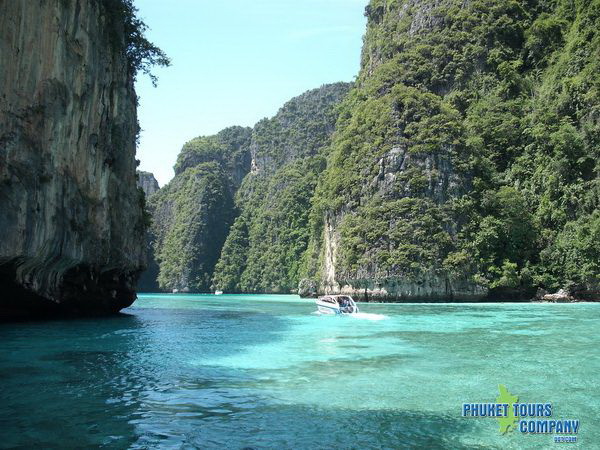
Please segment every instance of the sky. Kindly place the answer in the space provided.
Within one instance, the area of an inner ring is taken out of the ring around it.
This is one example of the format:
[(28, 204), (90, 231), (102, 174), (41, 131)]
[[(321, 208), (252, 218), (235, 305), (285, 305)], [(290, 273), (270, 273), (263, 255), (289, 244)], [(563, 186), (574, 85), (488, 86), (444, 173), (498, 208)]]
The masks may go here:
[(135, 0), (139, 15), (149, 27), (147, 37), (167, 53), (172, 61), (171, 67), (153, 69), (159, 79), (157, 88), (153, 88), (148, 77), (139, 73), (136, 89), (140, 100), (138, 116), (142, 130), (137, 156), (141, 161), (140, 170), (152, 172), (162, 186), (173, 177), (172, 169), (182, 145), (194, 137), (213, 134), (231, 125), (252, 126), (264, 117), (272, 117), (285, 102), (297, 95), (326, 83), (352, 80), (358, 74), (362, 41), (366, 20), (363, 13), (367, 0)]

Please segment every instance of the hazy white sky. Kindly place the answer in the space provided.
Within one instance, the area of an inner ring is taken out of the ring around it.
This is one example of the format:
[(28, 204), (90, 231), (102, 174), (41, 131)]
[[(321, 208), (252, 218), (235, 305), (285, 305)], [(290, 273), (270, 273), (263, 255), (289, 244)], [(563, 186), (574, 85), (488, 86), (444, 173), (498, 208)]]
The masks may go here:
[(148, 78), (140, 75), (136, 88), (140, 98), (139, 119), (142, 131), (137, 157), (141, 161), (140, 170), (152, 171), (162, 187), (173, 175), (172, 167), (183, 144), (196, 136), (213, 134), (228, 126), (235, 125), (251, 126), (264, 117), (272, 117), (285, 101), (308, 90), (330, 82), (351, 81), (358, 72), (363, 33), (366, 21), (363, 14), (367, 0), (135, 0), (140, 14), (150, 28), (147, 36), (172, 58), (172, 67), (154, 70), (159, 77), (158, 88), (153, 88)]

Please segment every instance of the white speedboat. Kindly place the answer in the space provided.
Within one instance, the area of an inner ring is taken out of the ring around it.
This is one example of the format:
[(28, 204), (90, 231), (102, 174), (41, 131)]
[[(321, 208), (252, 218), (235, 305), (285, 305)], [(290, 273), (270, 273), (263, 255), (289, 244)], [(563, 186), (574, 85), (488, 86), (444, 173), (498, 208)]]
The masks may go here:
[(214, 295), (222, 295), (223, 293), (223, 291), (221, 290), (216, 290), (214, 293)]
[(351, 297), (346, 295), (325, 295), (317, 298), (316, 302), (319, 312), (323, 314), (353, 314), (359, 312), (359, 308)]

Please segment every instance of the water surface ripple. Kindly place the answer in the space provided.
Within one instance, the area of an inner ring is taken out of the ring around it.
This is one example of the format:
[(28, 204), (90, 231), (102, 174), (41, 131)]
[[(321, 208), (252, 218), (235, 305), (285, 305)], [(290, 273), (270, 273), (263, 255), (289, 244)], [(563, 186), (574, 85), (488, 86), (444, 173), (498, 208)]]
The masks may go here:
[(12, 447), (211, 448), (535, 448), (554, 447), (551, 435), (499, 434), (496, 420), (460, 418), (462, 402), (494, 402), (500, 382), (523, 401), (554, 403), (555, 418), (580, 418), (579, 443), (568, 448), (600, 448), (600, 395), (598, 391), (600, 304), (363, 304), (364, 318), (325, 317), (314, 314), (314, 303), (294, 296), (144, 295), (119, 317), (100, 320), (51, 321), (0, 325), (0, 448)]

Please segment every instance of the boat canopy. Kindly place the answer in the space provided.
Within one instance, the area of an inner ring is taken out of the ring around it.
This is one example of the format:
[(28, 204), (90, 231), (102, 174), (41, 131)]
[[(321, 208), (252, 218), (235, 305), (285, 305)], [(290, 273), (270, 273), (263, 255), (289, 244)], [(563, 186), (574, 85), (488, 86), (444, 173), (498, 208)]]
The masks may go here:
[(327, 302), (332, 303), (338, 304), (340, 299), (341, 300), (345, 299), (347, 300), (353, 303), (354, 303), (353, 299), (350, 296), (346, 295), (324, 295), (326, 296), (319, 297), (319, 300)]

